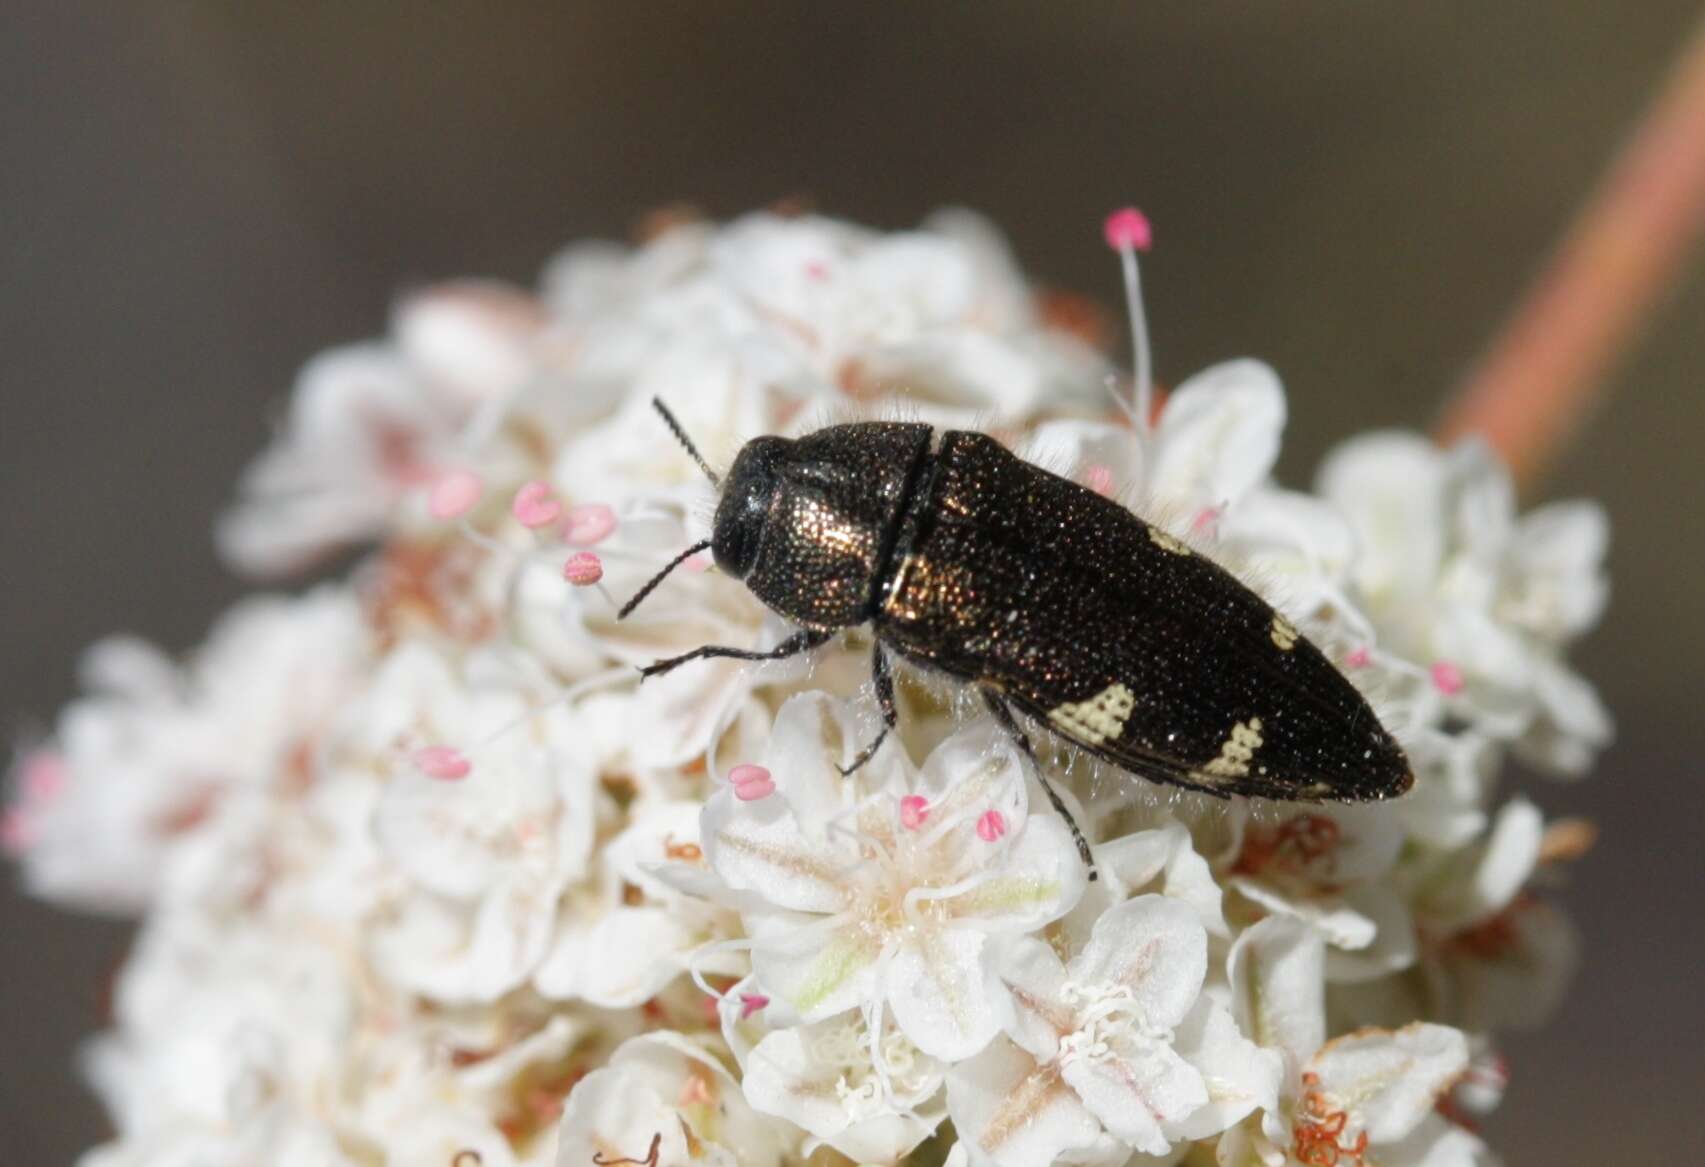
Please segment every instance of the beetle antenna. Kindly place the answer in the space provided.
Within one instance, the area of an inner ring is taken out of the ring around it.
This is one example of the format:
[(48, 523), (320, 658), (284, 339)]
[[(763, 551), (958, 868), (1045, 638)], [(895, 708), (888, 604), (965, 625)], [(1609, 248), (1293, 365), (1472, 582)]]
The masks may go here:
[(660, 398), (653, 398), (652, 405), (661, 416), (673, 435), (695, 461), (714, 486), (719, 484), (719, 478), (704, 459), (673, 414)]
[(712, 541), (708, 539), (691, 546), (674, 558), (650, 579), (619, 611), (617, 615), (618, 620), (624, 619), (677, 567), (692, 556), (711, 547)]

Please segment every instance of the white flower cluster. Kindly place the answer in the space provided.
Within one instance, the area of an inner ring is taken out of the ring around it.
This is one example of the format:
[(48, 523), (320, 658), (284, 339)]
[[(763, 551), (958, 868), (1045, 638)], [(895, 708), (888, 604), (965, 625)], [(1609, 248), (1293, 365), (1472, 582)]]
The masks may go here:
[[(304, 371), (280, 435), (249, 471), (219, 535), (239, 565), (278, 572), (350, 544), (376, 546), (345, 581), (238, 606), (185, 662), (124, 639), (88, 654), (87, 692), (15, 766), (4, 840), (35, 892), (74, 906), (141, 915), (141, 938), (118, 978), (111, 1028), (89, 1048), (85, 1065), (119, 1130), (85, 1167), (255, 1164), (464, 1167), (851, 1163), (1440, 1165), (1494, 1161), (1473, 1128), (1503, 1086), (1497, 1031), (1541, 1018), (1572, 965), (1573, 935), (1536, 891), (1585, 833), (1496, 790), (1505, 754), (1574, 775), (1609, 736), (1607, 715), (1562, 655), (1602, 609), (1605, 521), (1586, 503), (1515, 516), (1508, 477), (1484, 450), (1379, 433), (1338, 448), (1308, 495), (1271, 482), (1287, 405), (1274, 373), (1251, 360), (1216, 366), (1175, 388), (1151, 430), (1119, 420), (1104, 396), (1112, 370), (1057, 305), (1024, 283), (995, 232), (965, 213), (899, 235), (767, 213), (724, 226), (679, 222), (639, 247), (578, 246), (553, 263), (536, 295), (485, 283), (437, 287), (404, 300), (386, 340), (323, 354)], [(1029, 766), (990, 717), (903, 673), (901, 733), (850, 779), (838, 773), (876, 726), (857, 632), (799, 662), (704, 661), (641, 685), (635, 666), (708, 643), (767, 647), (786, 633), (736, 580), (692, 562), (620, 624), (613, 606), (706, 530), (710, 486), (649, 406), (663, 396), (711, 461), (725, 465), (744, 439), (885, 412), (994, 431), (1035, 460), (1133, 504), (1254, 583), (1361, 685), (1410, 754), (1418, 780), (1407, 798), (1370, 807), (1216, 802), (1059, 757), (1102, 876), (1092, 883)]]

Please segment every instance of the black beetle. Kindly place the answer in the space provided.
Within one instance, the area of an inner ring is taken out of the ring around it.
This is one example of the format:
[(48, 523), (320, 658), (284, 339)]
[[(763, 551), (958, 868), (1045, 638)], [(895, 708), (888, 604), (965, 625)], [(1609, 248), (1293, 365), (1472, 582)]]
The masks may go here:
[[(1299, 801), (1384, 799), (1405, 793), (1414, 780), (1405, 754), (1354, 686), (1285, 618), (1232, 574), (1109, 498), (1022, 460), (987, 435), (900, 421), (832, 425), (796, 439), (757, 437), (742, 447), (720, 495), (711, 538), (674, 559), (622, 608), (624, 617), (682, 560), (709, 546), (718, 566), (801, 629), (767, 652), (708, 645), (642, 669), (651, 677), (698, 658), (779, 659), (813, 649), (845, 628), (870, 622), (876, 635), (872, 670), (884, 728), (845, 770), (850, 773), (870, 758), (897, 720), (886, 650), (977, 687), (991, 712), (1035, 761), (1012, 709), (1110, 763), (1138, 776), (1227, 798), (1234, 794)], [(661, 401), (652, 403), (714, 484), (722, 485)], [(1051, 784), (1043, 783), (1092, 868), (1088, 846)]]

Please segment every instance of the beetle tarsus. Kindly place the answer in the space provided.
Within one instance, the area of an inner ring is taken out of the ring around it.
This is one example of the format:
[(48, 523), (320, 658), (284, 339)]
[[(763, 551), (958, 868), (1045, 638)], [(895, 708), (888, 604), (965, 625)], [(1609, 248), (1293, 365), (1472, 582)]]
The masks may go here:
[(1005, 702), (993, 692), (983, 688), (982, 695), (989, 710), (1012, 737), (1024, 755), (1029, 759), (1054, 810), (1063, 818), (1071, 833), (1082, 861), (1088, 870), (1088, 879), (1091, 883), (1098, 879), (1098, 871), (1088, 842), (1061, 796), (1043, 771), (1033, 750), (1028, 736), (1016, 722)]
[(892, 676), (887, 659), (879, 642), (873, 646), (872, 673), (875, 690), (883, 721), (883, 727), (874, 740), (860, 752), (847, 767), (838, 767), (843, 777), (849, 776), (868, 762), (883, 743), (891, 730), (896, 728), (898, 719)]

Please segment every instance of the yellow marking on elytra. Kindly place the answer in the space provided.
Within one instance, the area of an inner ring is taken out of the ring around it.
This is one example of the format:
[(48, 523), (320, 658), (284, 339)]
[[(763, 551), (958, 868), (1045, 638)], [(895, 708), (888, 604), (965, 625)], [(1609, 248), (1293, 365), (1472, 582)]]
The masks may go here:
[(1260, 732), (1262, 724), (1259, 718), (1252, 718), (1247, 721), (1234, 725), (1228, 738), (1222, 743), (1218, 756), (1195, 772), (1195, 776), (1207, 779), (1224, 779), (1241, 778), (1247, 775), (1250, 761), (1263, 740)]
[(1298, 631), (1292, 624), (1281, 615), (1275, 614), (1273, 620), (1270, 633), (1273, 642), (1281, 651), (1289, 651), (1293, 649), (1298, 638)]
[(1116, 682), (1089, 700), (1075, 703), (1065, 703), (1050, 711), (1048, 720), (1067, 734), (1089, 745), (1100, 745), (1105, 741), (1119, 736), (1134, 707), (1134, 694), (1121, 683)]
[(1149, 526), (1148, 533), (1152, 542), (1167, 552), (1182, 556), (1188, 556), (1192, 553), (1189, 548), (1178, 539), (1154, 526)]

